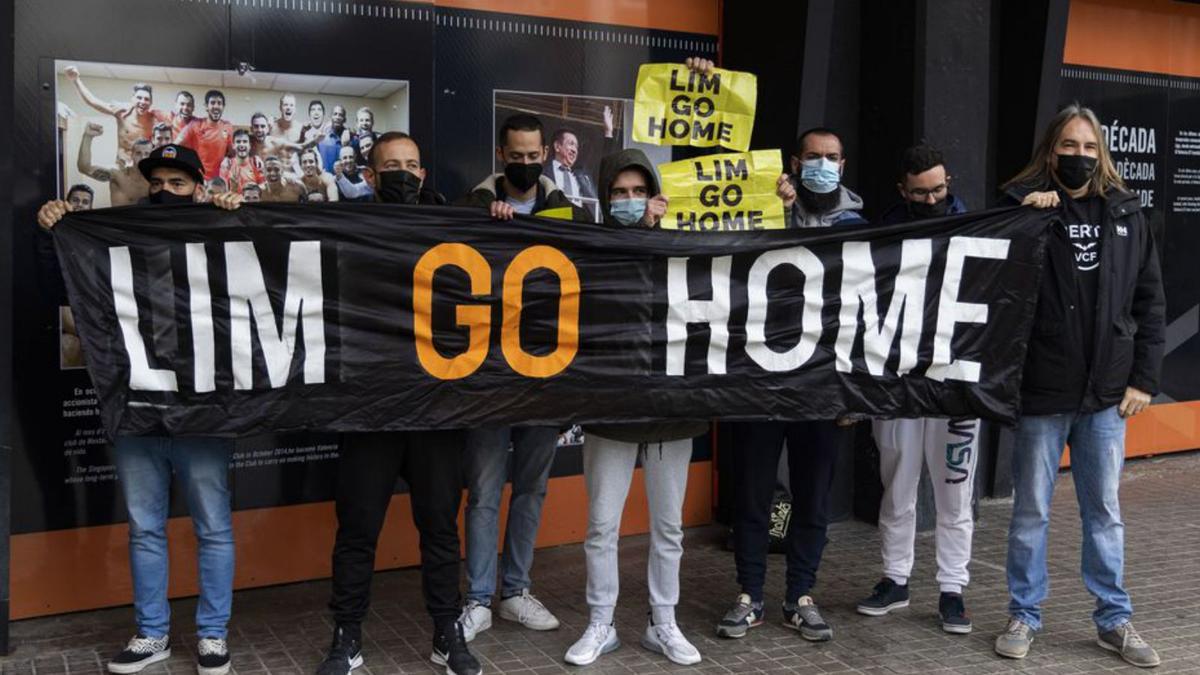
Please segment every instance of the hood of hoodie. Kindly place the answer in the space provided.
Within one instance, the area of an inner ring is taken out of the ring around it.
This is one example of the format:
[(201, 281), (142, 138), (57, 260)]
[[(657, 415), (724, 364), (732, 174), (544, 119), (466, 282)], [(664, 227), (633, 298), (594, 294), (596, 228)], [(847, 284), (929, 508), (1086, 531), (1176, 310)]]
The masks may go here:
[[(826, 226), (839, 224), (844, 220), (852, 219), (856, 222), (864, 222), (860, 215), (863, 205), (863, 199), (842, 184), (838, 186), (838, 202), (830, 211), (822, 213), (810, 213), (806, 211), (803, 201), (798, 198), (792, 205), (789, 227), (803, 227)], [(802, 190), (798, 176), (791, 176), (790, 180), (797, 191)]]
[[(906, 201), (901, 201), (891, 206), (882, 216), (880, 221), (884, 224), (893, 224), (907, 222), (913, 220)], [(965, 204), (953, 194), (949, 194), (946, 198), (948, 203), (946, 216), (961, 214), (967, 211)]]
[(648, 196), (652, 197), (660, 193), (660, 181), (656, 168), (641, 149), (632, 148), (619, 151), (603, 158), (600, 168), (598, 190), (598, 198), (602, 216), (606, 225), (621, 226), (618, 222), (610, 216), (610, 202), (609, 197), (612, 185), (619, 173), (624, 170), (633, 167), (642, 168), (648, 179)]

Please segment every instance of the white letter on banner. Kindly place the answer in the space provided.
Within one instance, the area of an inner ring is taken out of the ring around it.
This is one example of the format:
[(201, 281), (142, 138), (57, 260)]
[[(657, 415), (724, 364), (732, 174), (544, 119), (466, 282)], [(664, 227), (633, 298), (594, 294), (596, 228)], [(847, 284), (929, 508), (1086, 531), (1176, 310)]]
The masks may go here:
[(689, 300), (687, 273), (688, 258), (669, 258), (668, 263), (667, 359), (666, 370), (668, 375), (684, 375), (688, 323), (707, 323), (710, 328), (710, 339), (707, 357), (708, 374), (726, 374), (726, 353), (728, 342), (728, 323), (730, 307), (730, 275), (732, 256), (712, 258), (711, 271), (712, 301)]
[(870, 244), (866, 242), (845, 242), (843, 246), (843, 269), (838, 338), (836, 344), (836, 367), (839, 372), (852, 372), (851, 354), (858, 331), (858, 311), (863, 312), (863, 333), (864, 357), (869, 373), (875, 376), (882, 376), (903, 313), (903, 322), (900, 332), (900, 355), (896, 375), (903, 376), (916, 367), (920, 339), (923, 328), (926, 282), (932, 255), (932, 242), (928, 239), (903, 240), (900, 264), (890, 302), (882, 321), (879, 316), (875, 271)]
[(978, 382), (980, 378), (980, 362), (963, 360), (953, 360), (951, 356), (951, 343), (956, 323), (987, 323), (988, 309), (986, 304), (958, 302), (959, 293), (965, 259), (971, 257), (1003, 260), (1007, 258), (1010, 240), (959, 236), (951, 238), (948, 248), (946, 267), (939, 302), (937, 328), (934, 340), (934, 350), (932, 362), (926, 373), (928, 377), (940, 382), (949, 379)]
[(215, 390), (215, 343), (210, 290), (209, 286), (206, 251), (203, 243), (187, 243), (185, 247), (189, 287), (190, 317), (192, 332), (195, 387), (195, 392), (210, 392)]
[[(800, 367), (812, 357), (822, 334), (823, 280), (824, 267), (820, 260), (807, 247), (798, 246), (766, 252), (761, 255), (750, 268), (747, 284), (748, 294), (747, 337), (746, 352), (757, 364), (766, 370), (774, 372), (790, 371)], [(766, 344), (765, 329), (768, 302), (767, 291), (768, 278), (775, 268), (784, 264), (792, 265), (804, 274), (803, 294), (804, 300), (802, 315), (803, 330), (796, 345), (783, 352), (776, 352)]]
[(178, 391), (175, 372), (165, 369), (151, 369), (149, 365), (146, 347), (139, 329), (139, 315), (133, 287), (133, 275), (129, 247), (109, 247), (110, 259), (110, 273), (115, 313), (118, 318), (126, 351), (130, 365), (129, 386), (131, 390), (154, 391)]
[(267, 293), (261, 267), (252, 242), (226, 242), (225, 249), (231, 319), (230, 333), (235, 389), (250, 389), (252, 385), (252, 345), (250, 322), (252, 312), (272, 389), (285, 385), (294, 355), (297, 326), (302, 320), (305, 352), (304, 379), (306, 384), (324, 383), (325, 352), (320, 241), (292, 242), (290, 248), (281, 331), (276, 328), (276, 318)]

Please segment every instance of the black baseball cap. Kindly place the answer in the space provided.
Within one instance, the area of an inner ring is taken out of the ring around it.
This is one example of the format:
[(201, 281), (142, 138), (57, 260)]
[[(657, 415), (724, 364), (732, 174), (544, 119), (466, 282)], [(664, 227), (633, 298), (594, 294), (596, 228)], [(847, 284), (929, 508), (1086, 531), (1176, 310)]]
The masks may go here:
[(138, 163), (138, 169), (148, 181), (153, 168), (164, 167), (174, 168), (184, 171), (194, 178), (199, 183), (204, 183), (204, 173), (202, 163), (197, 153), (191, 148), (175, 144), (168, 144), (153, 150), (149, 156)]

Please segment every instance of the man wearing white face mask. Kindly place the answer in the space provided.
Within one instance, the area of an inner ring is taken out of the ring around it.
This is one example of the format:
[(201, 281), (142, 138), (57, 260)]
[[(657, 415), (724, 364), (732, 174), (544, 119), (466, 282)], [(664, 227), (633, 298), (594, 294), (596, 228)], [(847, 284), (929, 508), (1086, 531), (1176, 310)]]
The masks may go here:
[(797, 140), (795, 153), (790, 157), (791, 176), (781, 175), (778, 184), (778, 194), (783, 200), (790, 227), (820, 227), (836, 225), (859, 225), (867, 223), (860, 213), (864, 203), (859, 196), (840, 183), (845, 164), (843, 145), (835, 131), (819, 126), (802, 133)]

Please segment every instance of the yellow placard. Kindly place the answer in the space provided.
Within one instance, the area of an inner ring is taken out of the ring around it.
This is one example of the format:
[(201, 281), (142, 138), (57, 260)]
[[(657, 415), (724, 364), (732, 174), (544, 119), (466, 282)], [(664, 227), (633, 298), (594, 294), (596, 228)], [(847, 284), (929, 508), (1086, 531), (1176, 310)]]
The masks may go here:
[(779, 150), (762, 150), (745, 153), (716, 154), (658, 165), (664, 193), (668, 200), (668, 210), (661, 222), (662, 229), (701, 231), (728, 231), (782, 229), (786, 227), (782, 201), (776, 193), (776, 184), (782, 172), (781, 154)]
[(539, 217), (564, 220), (568, 221), (573, 220), (573, 212), (572, 207), (568, 206), (563, 207), (549, 208), (535, 213), (532, 215)]
[(709, 74), (692, 72), (684, 64), (643, 64), (639, 69), (636, 83), (633, 130), (633, 141), (658, 145), (678, 145), (704, 147), (722, 146), (732, 150), (745, 151), (749, 148), (756, 106), (757, 79), (752, 73), (715, 69)]

